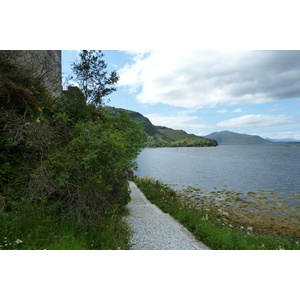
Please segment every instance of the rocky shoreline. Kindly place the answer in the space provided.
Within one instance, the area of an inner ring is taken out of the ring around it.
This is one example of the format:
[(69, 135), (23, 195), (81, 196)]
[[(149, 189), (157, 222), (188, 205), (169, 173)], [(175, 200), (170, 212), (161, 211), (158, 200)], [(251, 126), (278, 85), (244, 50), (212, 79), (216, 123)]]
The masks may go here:
[(188, 188), (176, 191), (177, 195), (182, 202), (197, 208), (206, 210), (209, 217), (213, 218), (225, 226), (236, 227), (249, 233), (253, 232), (266, 233), (290, 237), (296, 234), (300, 237), (300, 193), (296, 193), (288, 195), (281, 192), (270, 192), (259, 190), (255, 192), (241, 193), (234, 191), (225, 189), (210, 191), (189, 187)]

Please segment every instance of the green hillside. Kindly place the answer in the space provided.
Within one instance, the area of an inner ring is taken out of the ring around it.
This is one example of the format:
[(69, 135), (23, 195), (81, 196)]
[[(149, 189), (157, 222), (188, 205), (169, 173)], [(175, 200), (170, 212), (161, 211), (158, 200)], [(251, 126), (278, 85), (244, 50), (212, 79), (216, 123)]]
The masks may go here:
[(189, 134), (182, 130), (176, 130), (162, 126), (156, 126), (156, 127), (160, 132), (160, 133), (164, 135), (172, 141), (170, 145), (175, 147), (186, 146), (216, 146), (218, 145), (216, 141), (212, 139), (204, 138), (193, 134)]
[(196, 135), (192, 134), (189, 134), (182, 130), (176, 130), (162, 126), (156, 126), (157, 129), (163, 134), (169, 137), (170, 139), (175, 140), (187, 139), (192, 140), (199, 140), (200, 137)]
[(119, 116), (121, 111), (125, 113), (125, 114), (129, 115), (132, 120), (143, 127), (148, 136), (146, 147), (195, 147), (214, 146), (218, 145), (216, 141), (211, 139), (204, 138), (193, 134), (189, 134), (182, 130), (176, 130), (162, 126), (156, 126), (152, 124), (150, 120), (139, 113), (134, 111), (128, 110), (112, 107), (106, 107), (109, 114), (113, 116)]

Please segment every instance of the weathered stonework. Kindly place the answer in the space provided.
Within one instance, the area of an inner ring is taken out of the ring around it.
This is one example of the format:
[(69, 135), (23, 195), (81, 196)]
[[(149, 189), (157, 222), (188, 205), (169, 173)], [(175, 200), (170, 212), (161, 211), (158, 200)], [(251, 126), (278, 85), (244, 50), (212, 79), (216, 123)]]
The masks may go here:
[(60, 97), (62, 93), (62, 69), (61, 54), (61, 50), (19, 50), (18, 55), (17, 62), (30, 72), (33, 75), (41, 79), (54, 96)]

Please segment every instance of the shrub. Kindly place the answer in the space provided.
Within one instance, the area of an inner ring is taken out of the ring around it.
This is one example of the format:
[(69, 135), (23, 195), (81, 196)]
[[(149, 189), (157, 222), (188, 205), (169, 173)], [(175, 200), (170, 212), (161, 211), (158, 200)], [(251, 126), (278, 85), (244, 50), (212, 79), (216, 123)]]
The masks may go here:
[[(40, 80), (14, 63), (14, 56), (19, 54), (12, 51), (0, 51), (0, 168), (0, 241), (9, 235), (13, 241), (26, 239), (29, 243), (25, 248), (18, 243), (13, 245), (24, 249), (43, 247), (48, 235), (52, 248), (59, 235), (60, 227), (68, 229), (64, 239), (72, 244), (72, 237), (68, 239), (73, 232), (93, 232), (89, 241), (96, 241), (98, 235), (99, 241), (83, 247), (116, 248), (117, 242), (126, 230), (120, 220), (120, 213), (123, 207), (129, 200), (129, 192), (127, 180), (128, 169), (135, 168), (134, 160), (141, 149), (145, 139), (145, 135), (140, 126), (130, 120), (128, 116), (122, 114), (118, 117), (108, 117), (102, 107), (87, 103), (81, 92), (77, 90), (73, 93), (55, 99)], [(45, 240), (37, 245), (38, 239)], [(107, 237), (114, 235), (113, 240)]]

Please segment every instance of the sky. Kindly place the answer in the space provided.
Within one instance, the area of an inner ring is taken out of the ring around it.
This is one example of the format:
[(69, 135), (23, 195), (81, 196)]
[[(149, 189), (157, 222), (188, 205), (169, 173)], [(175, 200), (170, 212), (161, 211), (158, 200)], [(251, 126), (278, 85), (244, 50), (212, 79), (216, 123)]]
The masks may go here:
[[(182, 130), (202, 136), (217, 131), (228, 130), (240, 133), (258, 135), (264, 138), (274, 138), (278, 139), (291, 138), (300, 140), (300, 51), (266, 50), (215, 51), (209, 50), (177, 50), (133, 51), (103, 50), (104, 56), (108, 71), (116, 70), (120, 77), (117, 87), (117, 91), (109, 95), (107, 105), (136, 111), (147, 117), (154, 124)], [(72, 73), (70, 64), (79, 59), (78, 51), (66, 51), (62, 52), (63, 70), (63, 76), (66, 77)]]

